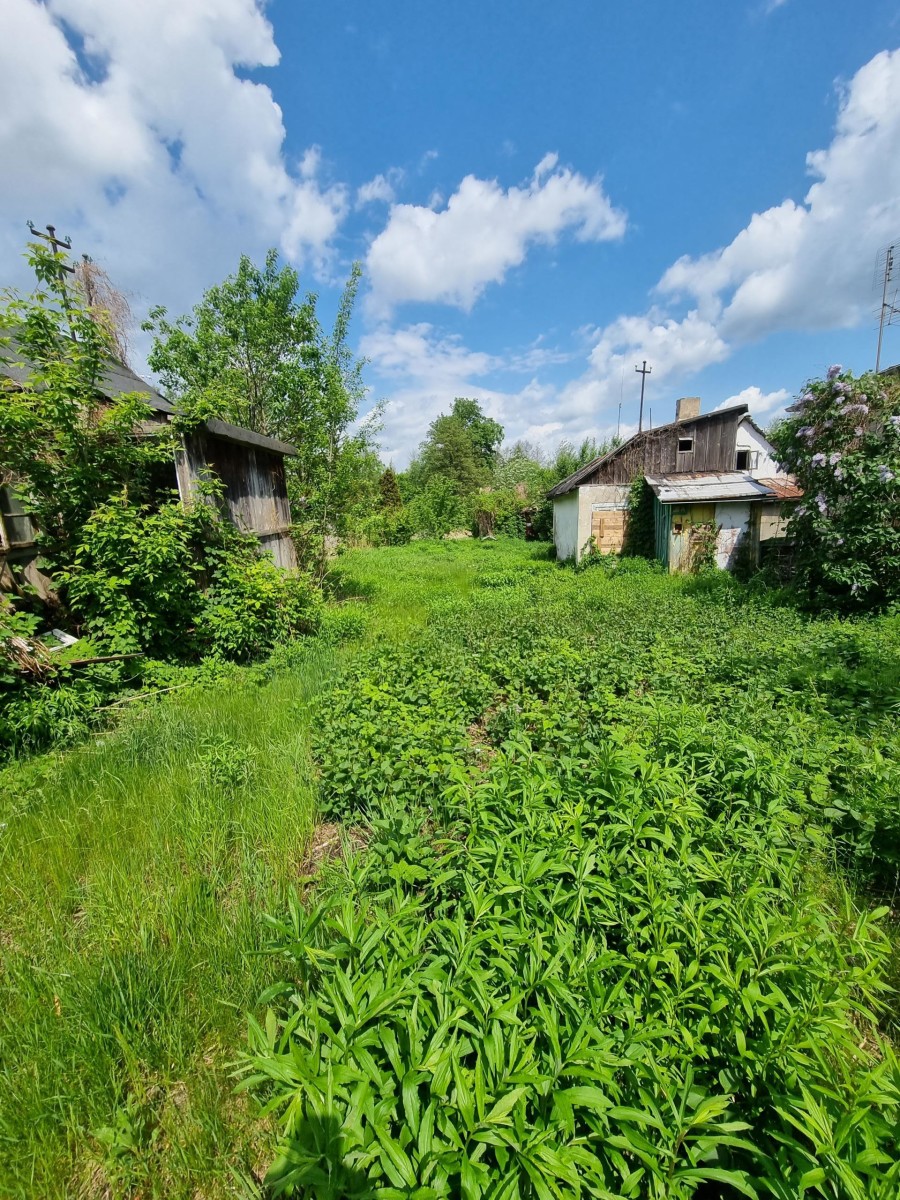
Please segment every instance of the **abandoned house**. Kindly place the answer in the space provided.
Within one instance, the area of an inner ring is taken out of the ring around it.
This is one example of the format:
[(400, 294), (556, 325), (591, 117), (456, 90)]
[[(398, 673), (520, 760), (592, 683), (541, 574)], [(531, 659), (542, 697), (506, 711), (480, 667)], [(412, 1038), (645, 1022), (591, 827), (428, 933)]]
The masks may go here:
[[(296, 455), (296, 448), (279, 440), (211, 418), (183, 437), (172, 462), (170, 484), (185, 502), (209, 467), (224, 484), (224, 499), (229, 517), (239, 529), (254, 535), (279, 566), (289, 568), (297, 566), (294, 545), (290, 535), (291, 517), (285, 477), (284, 457)], [(35, 526), (10, 486), (0, 486), (0, 590), (14, 590), (16, 576), (35, 587), (40, 594), (46, 594), (50, 583), (36, 565)], [(100, 395), (109, 399), (125, 393), (139, 393), (153, 409), (153, 424), (169, 422), (176, 410), (159, 392), (122, 364), (113, 362), (99, 385)], [(16, 362), (0, 360), (0, 372), (15, 384), (26, 381), (29, 369)]]
[(653, 493), (656, 557), (672, 571), (688, 570), (704, 533), (715, 540), (713, 553), (718, 567), (732, 569), (739, 558), (756, 565), (774, 544), (783, 542), (786, 526), (785, 505), (802, 495), (793, 480), (781, 471), (772, 447), (743, 404), (701, 415), (698, 397), (677, 400), (675, 422), (638, 433), (615, 449), (585, 465), (549, 491), (553, 504), (553, 535), (559, 559), (577, 561), (592, 548), (604, 554), (622, 551), (626, 539), (630, 486), (635, 477), (645, 478)]

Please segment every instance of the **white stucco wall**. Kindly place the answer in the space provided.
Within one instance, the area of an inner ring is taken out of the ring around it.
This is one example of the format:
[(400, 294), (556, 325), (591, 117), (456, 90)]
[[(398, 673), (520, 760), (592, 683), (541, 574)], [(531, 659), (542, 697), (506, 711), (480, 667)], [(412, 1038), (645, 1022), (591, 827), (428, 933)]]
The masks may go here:
[(564, 561), (576, 558), (578, 547), (579, 502), (579, 491), (576, 489), (553, 499), (553, 537), (558, 559)]
[(738, 427), (735, 444), (736, 450), (746, 449), (751, 452), (751, 462), (750, 473), (757, 478), (771, 477), (782, 473), (781, 469), (774, 456), (774, 450), (770, 443), (750, 424), (749, 420), (744, 419)]
[(716, 543), (716, 562), (718, 567), (728, 570), (732, 568), (742, 539), (748, 534), (750, 522), (750, 502), (730, 502), (728, 503), (717, 503), (715, 507), (715, 521), (718, 528)]

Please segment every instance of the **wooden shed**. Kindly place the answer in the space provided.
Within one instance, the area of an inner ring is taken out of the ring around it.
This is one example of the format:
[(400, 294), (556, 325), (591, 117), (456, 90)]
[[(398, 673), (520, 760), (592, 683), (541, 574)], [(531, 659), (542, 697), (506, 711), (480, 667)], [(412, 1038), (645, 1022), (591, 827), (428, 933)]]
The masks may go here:
[[(184, 436), (171, 464), (171, 488), (177, 489), (183, 502), (193, 500), (198, 482), (210, 469), (222, 480), (228, 515), (238, 528), (255, 536), (280, 567), (293, 568), (298, 564), (290, 532), (291, 518), (283, 459), (297, 454), (295, 446), (216, 419), (209, 419)], [(36, 569), (35, 527), (10, 484), (0, 488), (0, 588), (7, 590), (14, 586), (13, 571), (46, 595), (50, 581)], [(122, 394), (141, 394), (153, 411), (152, 424), (167, 424), (175, 414), (175, 408), (157, 390), (124, 365), (113, 362), (97, 387), (101, 396), (111, 400)], [(28, 366), (0, 360), (0, 371), (13, 382), (24, 383), (28, 376)]]

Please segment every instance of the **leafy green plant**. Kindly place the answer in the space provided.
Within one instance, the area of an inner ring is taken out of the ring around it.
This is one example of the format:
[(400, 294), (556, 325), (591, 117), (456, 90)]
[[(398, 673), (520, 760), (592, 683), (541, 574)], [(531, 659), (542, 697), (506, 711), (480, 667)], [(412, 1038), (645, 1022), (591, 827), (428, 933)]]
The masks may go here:
[(856, 378), (835, 364), (823, 380), (811, 381), (793, 406), (791, 416), (778, 424), (771, 434), (781, 462), (797, 476), (805, 497), (792, 509), (789, 530), (796, 554), (796, 582), (813, 600), (851, 610), (880, 609), (900, 599), (900, 532), (896, 519), (900, 469), (900, 388), (895, 380), (870, 374)]
[[(266, 1019), (252, 1023), (244, 1080), (281, 1119), (282, 1147), (268, 1174), (274, 1194), (673, 1198), (709, 1195), (892, 1197), (900, 1183), (898, 1066), (877, 1025), (884, 1018), (888, 945), (880, 918), (858, 906), (828, 865), (843, 838), (858, 865), (872, 846), (837, 797), (865, 806), (873, 781), (857, 778), (861, 758), (889, 789), (893, 776), (872, 747), (897, 748), (894, 731), (862, 663), (895, 643), (888, 627), (853, 638), (839, 626), (759, 605), (732, 580), (725, 591), (670, 578), (639, 558), (585, 574), (502, 565), (475, 576), (482, 584), (463, 602), (435, 603), (427, 630), (402, 651), (375, 649), (360, 658), (318, 711), (315, 745), (325, 811), (369, 830), (367, 847), (273, 921), (272, 951), (288, 969), (264, 997)], [(848, 683), (822, 669), (836, 649), (870, 703), (866, 713), (843, 702)]]

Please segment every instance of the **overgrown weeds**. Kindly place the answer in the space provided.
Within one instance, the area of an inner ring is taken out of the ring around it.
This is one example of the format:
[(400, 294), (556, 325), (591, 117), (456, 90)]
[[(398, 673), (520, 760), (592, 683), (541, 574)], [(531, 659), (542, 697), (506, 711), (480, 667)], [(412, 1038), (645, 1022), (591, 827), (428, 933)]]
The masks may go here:
[(651, 572), (521, 571), (485, 560), (468, 599), (432, 604), (429, 628), (401, 652), (377, 647), (361, 656), (319, 711), (316, 742), (322, 804), (333, 817), (372, 825), (370, 846), (318, 891), (273, 921), (273, 952), (285, 966), (285, 979), (266, 993), (267, 1019), (253, 1024), (244, 1082), (282, 1119), (281, 1149), (268, 1174), (274, 1192), (322, 1196), (611, 1197), (770, 1196), (893, 1197), (899, 1188), (900, 1072), (885, 1034), (890, 947), (880, 911), (867, 912), (841, 878), (882, 886), (897, 868), (890, 800), (897, 758), (893, 692), (897, 645), (891, 623), (816, 622), (751, 599), (738, 585), (696, 588)]

